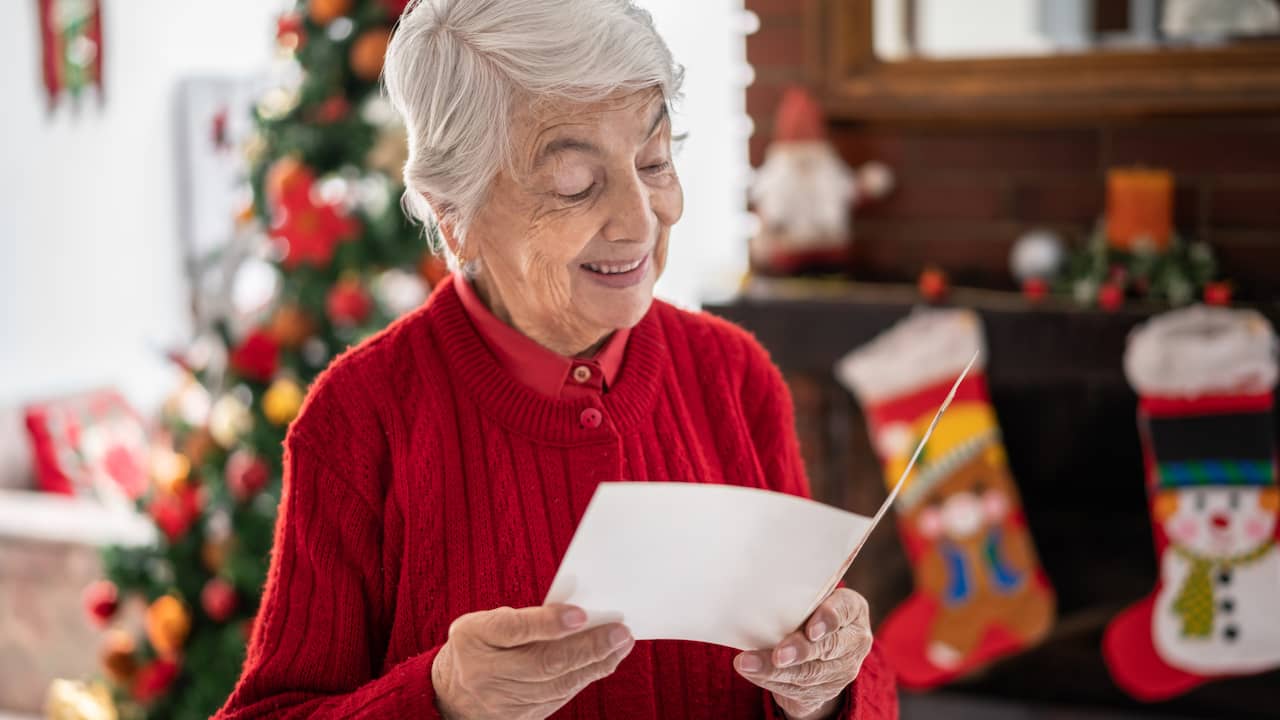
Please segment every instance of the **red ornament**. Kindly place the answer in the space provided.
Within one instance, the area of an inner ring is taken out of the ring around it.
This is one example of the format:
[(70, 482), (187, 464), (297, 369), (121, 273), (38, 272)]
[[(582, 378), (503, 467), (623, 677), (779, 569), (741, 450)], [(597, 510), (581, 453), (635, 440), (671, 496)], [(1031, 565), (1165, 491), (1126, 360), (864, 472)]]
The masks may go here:
[(279, 363), (279, 346), (267, 330), (257, 329), (250, 333), (232, 352), (230, 358), (231, 367), (239, 374), (249, 379), (268, 383), (274, 376)]
[(140, 668), (136, 675), (131, 689), (131, 693), (135, 700), (144, 704), (149, 703), (165, 694), (176, 678), (179, 670), (177, 663), (168, 659), (157, 659)]
[(389, 17), (394, 18), (399, 18), (411, 0), (381, 0), (380, 3)]
[(98, 627), (105, 627), (119, 609), (118, 587), (110, 580), (100, 580), (87, 585), (82, 594), (83, 605), (89, 619)]
[(313, 204), (309, 199), (305, 205), (294, 207), (282, 207), (271, 229), (271, 235), (283, 246), (284, 254), (282, 262), (285, 267), (291, 269), (304, 263), (319, 267), (327, 266), (331, 260), (338, 244), (354, 238), (360, 231), (360, 223), (347, 215), (338, 204)]
[(1025, 298), (1032, 303), (1040, 303), (1047, 297), (1049, 290), (1049, 285), (1047, 281), (1042, 278), (1029, 278), (1023, 282), (1022, 291)]
[(1231, 304), (1233, 292), (1233, 288), (1231, 284), (1227, 282), (1211, 282), (1206, 285), (1204, 291), (1204, 301), (1207, 305), (1225, 307)]
[(187, 486), (175, 493), (159, 493), (148, 507), (148, 512), (170, 543), (176, 542), (191, 528), (200, 513), (203, 502), (198, 487)]
[(320, 124), (332, 124), (345, 118), (349, 112), (351, 106), (345, 96), (339, 94), (331, 97), (322, 102), (315, 112), (314, 117), (315, 121)]
[(241, 449), (233, 453), (227, 460), (225, 471), (225, 475), (228, 488), (235, 499), (240, 502), (244, 502), (256, 496), (266, 485), (269, 479), (269, 469), (263, 460), (247, 450)]
[(216, 622), (224, 622), (231, 617), (237, 607), (237, 597), (234, 587), (224, 579), (215, 577), (207, 582), (201, 592), (201, 604), (207, 616)]
[(1123, 306), (1124, 300), (1124, 292), (1122, 287), (1112, 282), (1108, 282), (1102, 284), (1099, 288), (1097, 299), (1100, 307), (1105, 310), (1110, 312), (1118, 310)]
[(301, 16), (295, 12), (291, 12), (281, 15), (277, 20), (277, 42), (290, 47), (295, 51), (301, 48), (305, 42), (305, 35), (303, 31), (303, 22)]
[(926, 301), (933, 303), (939, 302), (945, 298), (949, 291), (949, 283), (946, 275), (942, 270), (935, 268), (926, 268), (919, 277), (918, 284), (919, 291)]
[(330, 289), (326, 301), (326, 308), (329, 318), (336, 326), (356, 326), (367, 320), (373, 308), (372, 299), (357, 278), (342, 279)]

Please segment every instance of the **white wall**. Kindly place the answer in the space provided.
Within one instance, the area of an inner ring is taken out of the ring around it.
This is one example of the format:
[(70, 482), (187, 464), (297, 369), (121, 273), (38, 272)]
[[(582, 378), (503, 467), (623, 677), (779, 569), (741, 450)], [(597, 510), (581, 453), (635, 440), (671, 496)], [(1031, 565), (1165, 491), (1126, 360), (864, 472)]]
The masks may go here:
[[(264, 69), (272, 51), (277, 0), (137, 0), (104, 3), (106, 106), (86, 102), (77, 111), (68, 101), (47, 118), (40, 81), (36, 2), (0, 2), (0, 44), (13, 59), (0, 70), (0, 94), (6, 105), (0, 151), (7, 172), (0, 173), (0, 406), (103, 384), (117, 385), (141, 407), (150, 407), (172, 387), (173, 373), (158, 351), (183, 343), (190, 328), (178, 230), (172, 102), (176, 81), (190, 74), (246, 74)], [(695, 304), (705, 287), (732, 288), (745, 265), (744, 190), (747, 157), (741, 0), (643, 0), (687, 71), (686, 96), (675, 122), (691, 136), (676, 163), (686, 187), (686, 216), (673, 232), (672, 258), (658, 292), (683, 304)]]
[(66, 102), (48, 117), (41, 86), (37, 2), (0, 2), (0, 45), (10, 59), (0, 71), (0, 97), (5, 98), (0, 150), (6, 172), (0, 173), (0, 406), (53, 393), (73, 391), (98, 384), (117, 384), (140, 405), (149, 406), (170, 387), (169, 369), (156, 350), (183, 341), (188, 330), (188, 312), (180, 262), (171, 100), (176, 80), (188, 74), (246, 73), (263, 67), (270, 57), (277, 3), (270, 0), (132, 0), (104, 3), (105, 107), (85, 102), (78, 110)]

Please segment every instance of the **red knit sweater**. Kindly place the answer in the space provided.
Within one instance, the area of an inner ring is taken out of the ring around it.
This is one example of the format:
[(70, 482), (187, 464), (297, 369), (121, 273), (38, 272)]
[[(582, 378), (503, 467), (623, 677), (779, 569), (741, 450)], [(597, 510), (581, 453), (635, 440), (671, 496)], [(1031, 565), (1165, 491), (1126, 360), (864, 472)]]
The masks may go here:
[[(631, 334), (619, 379), (601, 398), (566, 401), (544, 397), (509, 376), (476, 333), (451, 283), (442, 283), (427, 305), (343, 356), (316, 382), (286, 441), (285, 480), (269, 580), (241, 680), (218, 717), (437, 718), (430, 667), (453, 619), (471, 611), (540, 604), (597, 483), (616, 480), (730, 483), (807, 495), (807, 483), (798, 451), (789, 396), (777, 370), (753, 338), (725, 321), (656, 303)], [(773, 715), (770, 696), (735, 673), (731, 649), (693, 642), (640, 641), (613, 675), (588, 687), (555, 716), (566, 718), (759, 718)], [(896, 718), (897, 700), (891, 673), (874, 650), (849, 692), (847, 718)], [(603, 414), (602, 423), (583, 423), (582, 414), (590, 406)]]

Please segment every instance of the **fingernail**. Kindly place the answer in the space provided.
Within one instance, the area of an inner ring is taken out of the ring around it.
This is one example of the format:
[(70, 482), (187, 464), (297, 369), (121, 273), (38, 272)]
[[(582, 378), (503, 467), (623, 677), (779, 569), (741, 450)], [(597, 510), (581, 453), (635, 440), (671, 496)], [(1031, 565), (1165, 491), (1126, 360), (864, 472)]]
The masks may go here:
[(809, 636), (810, 640), (816, 641), (824, 636), (827, 631), (827, 625), (823, 622), (819, 621), (810, 627), (809, 632)]
[(565, 628), (570, 630), (579, 628), (587, 622), (587, 616), (583, 610), (576, 608), (572, 608), (565, 611), (561, 617), (562, 623)]
[(611, 648), (618, 649), (624, 646), (630, 640), (630, 634), (625, 628), (619, 627), (610, 631), (608, 638)]
[(786, 667), (796, 660), (797, 652), (793, 646), (787, 645), (782, 647), (777, 652), (776, 658), (778, 667)]
[(739, 669), (745, 672), (759, 672), (763, 667), (763, 662), (755, 655), (744, 654), (739, 656), (738, 663)]

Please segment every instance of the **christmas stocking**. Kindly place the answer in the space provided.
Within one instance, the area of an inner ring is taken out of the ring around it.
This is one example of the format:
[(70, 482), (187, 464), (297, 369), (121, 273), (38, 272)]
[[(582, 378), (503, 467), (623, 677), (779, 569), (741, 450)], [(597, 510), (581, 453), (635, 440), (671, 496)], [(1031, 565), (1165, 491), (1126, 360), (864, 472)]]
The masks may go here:
[(1122, 612), (1107, 628), (1102, 649), (1115, 683), (1138, 700), (1157, 701), (1177, 696), (1217, 676), (1254, 673), (1280, 666), (1280, 550), (1277, 546), (1277, 518), (1280, 496), (1276, 483), (1276, 444), (1272, 393), (1276, 383), (1275, 334), (1265, 318), (1252, 311), (1195, 307), (1164, 314), (1133, 332), (1125, 358), (1126, 375), (1140, 396), (1138, 412), (1159, 574), (1153, 594)]
[[(896, 501), (900, 532), (914, 573), (915, 591), (888, 616), (876, 636), (904, 686), (915, 689), (932, 688), (1036, 643), (1051, 629), (1056, 599), (1036, 555), (990, 402), (981, 358), (957, 392)], [(868, 417), (873, 445), (883, 465), (886, 484), (894, 485), (955, 379), (983, 341), (979, 318), (969, 310), (919, 311), (873, 341), (845, 357), (836, 368), (840, 380), (857, 396)]]

